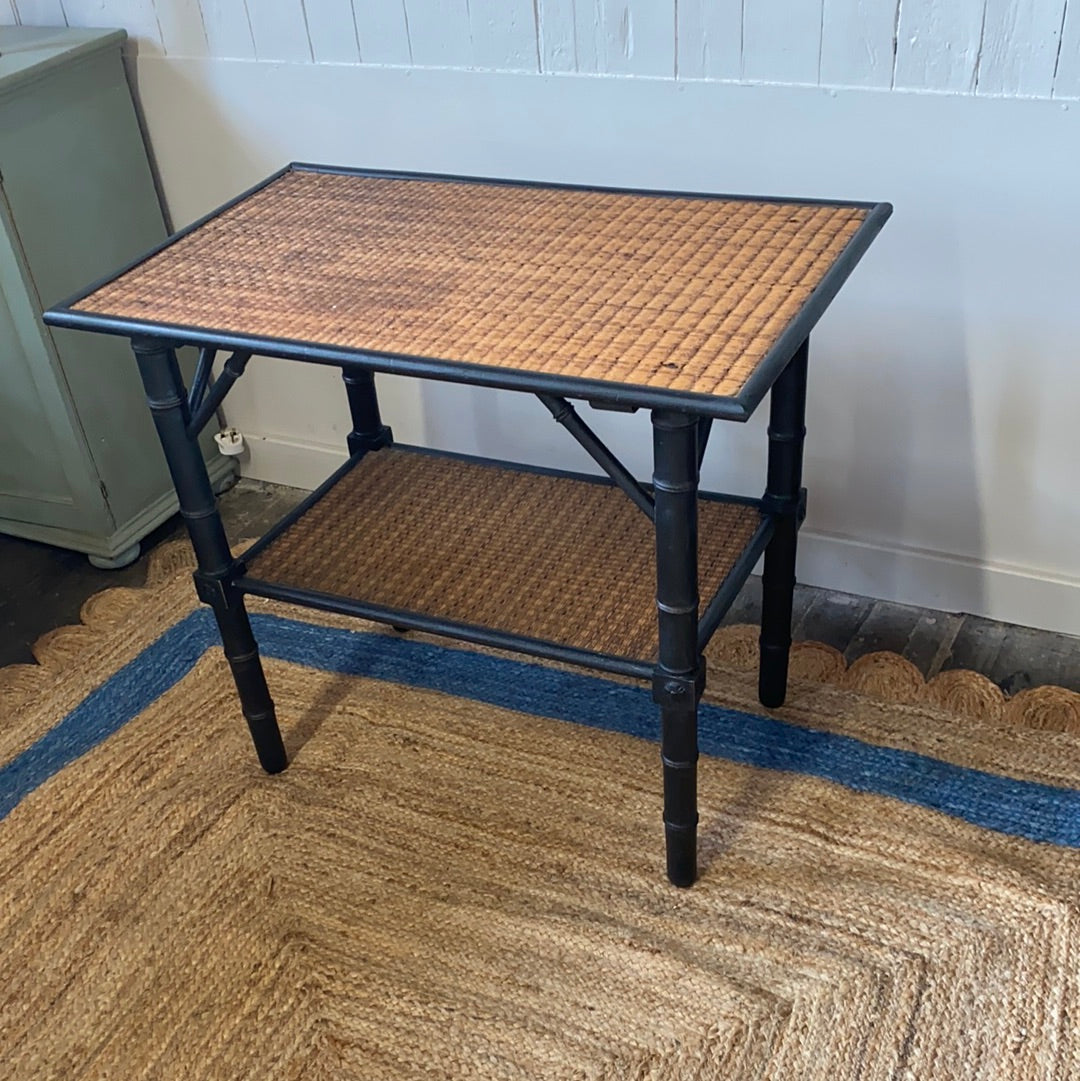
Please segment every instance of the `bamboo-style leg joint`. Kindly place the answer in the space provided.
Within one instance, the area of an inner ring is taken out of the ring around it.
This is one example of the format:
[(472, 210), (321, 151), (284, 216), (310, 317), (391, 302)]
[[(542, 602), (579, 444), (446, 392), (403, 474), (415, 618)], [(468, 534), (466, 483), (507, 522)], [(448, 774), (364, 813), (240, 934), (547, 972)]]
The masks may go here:
[(697, 788), (697, 707), (704, 685), (704, 665), (698, 649), (697, 500), (700, 429), (694, 416), (659, 409), (652, 414), (654, 441), (654, 478), (658, 630), (659, 636), (658, 662), (653, 679), (653, 695), (661, 710), (661, 757), (664, 781), (664, 818), (667, 852), (667, 872), (671, 883), (689, 887), (696, 878)]

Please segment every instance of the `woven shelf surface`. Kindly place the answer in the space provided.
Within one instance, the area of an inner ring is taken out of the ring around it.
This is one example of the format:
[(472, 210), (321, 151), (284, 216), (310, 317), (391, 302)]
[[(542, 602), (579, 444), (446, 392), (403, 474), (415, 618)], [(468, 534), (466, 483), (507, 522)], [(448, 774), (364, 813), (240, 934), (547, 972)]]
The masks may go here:
[(667, 196), (290, 171), (77, 303), (73, 309), (105, 316), (277, 339), (722, 397), (736, 396), (850, 241), (869, 212), (864, 207)]
[[(656, 651), (655, 564), (653, 524), (619, 489), (607, 485), (390, 448), (368, 454), (294, 524), (248, 563), (248, 576), (277, 584), (303, 588), (651, 663)], [(719, 588), (762, 520), (758, 508), (746, 504), (701, 500), (699, 504), (699, 575), (701, 596), (706, 600)]]

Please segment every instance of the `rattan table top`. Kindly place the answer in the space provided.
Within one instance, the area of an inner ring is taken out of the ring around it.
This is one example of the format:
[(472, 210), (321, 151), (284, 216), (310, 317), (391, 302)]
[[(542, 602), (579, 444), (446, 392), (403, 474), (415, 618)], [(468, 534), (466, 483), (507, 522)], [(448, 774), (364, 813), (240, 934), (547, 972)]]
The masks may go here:
[[(183, 328), (180, 339), (200, 344), (249, 338), (259, 352), (270, 342), (287, 344), (276, 353), (287, 356), (297, 344), (382, 358), (416, 358), (528, 376), (559, 392), (596, 385), (627, 388), (626, 400), (646, 404), (640, 392), (745, 400), (753, 374), (769, 361), (778, 371), (814, 323), (889, 213), (887, 204), (840, 204), (675, 195), (322, 171), (315, 167), (292, 167), (69, 306), (67, 324), (123, 332), (136, 328)], [(410, 371), (387, 361), (372, 367)], [(759, 380), (758, 400), (771, 379)]]

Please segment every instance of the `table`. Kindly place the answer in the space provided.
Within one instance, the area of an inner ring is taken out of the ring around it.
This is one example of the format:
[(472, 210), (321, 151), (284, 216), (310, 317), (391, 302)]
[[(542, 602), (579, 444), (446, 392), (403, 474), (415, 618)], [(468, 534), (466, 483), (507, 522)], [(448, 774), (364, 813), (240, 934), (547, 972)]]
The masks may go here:
[[(785, 701), (797, 535), (806, 507), (801, 478), (809, 333), (891, 213), (890, 205), (620, 190), (336, 168), (293, 163), (125, 268), (45, 313), (47, 324), (129, 337), (197, 558), (196, 590), (213, 610), (259, 761), (271, 774), (286, 768), (286, 755), (243, 598), (250, 593), (647, 680), (659, 709), (668, 878), (686, 887), (697, 877), (697, 708), (705, 683), (703, 649), (759, 557), (764, 554), (759, 693), (765, 707)], [(231, 553), (196, 439), (255, 354), (340, 367), (352, 417), (346, 465), (238, 559)], [(399, 446), (380, 416), (373, 372), (387, 372), (533, 393), (608, 475), (600, 478)], [(761, 499), (699, 492), (698, 474), (714, 419), (745, 421), (770, 394), (767, 482)], [(651, 483), (640, 483), (595, 435), (570, 400), (600, 409), (651, 410), (654, 468)], [(200, 348), (190, 389), (175, 360), (181, 345)], [(231, 351), (215, 382), (210, 373), (220, 350)]]

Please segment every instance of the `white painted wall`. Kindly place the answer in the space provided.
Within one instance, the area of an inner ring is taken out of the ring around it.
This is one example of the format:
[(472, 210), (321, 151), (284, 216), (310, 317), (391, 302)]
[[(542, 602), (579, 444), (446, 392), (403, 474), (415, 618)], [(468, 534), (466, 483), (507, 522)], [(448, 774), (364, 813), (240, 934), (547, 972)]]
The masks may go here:
[[(137, 85), (170, 207), (178, 225), (192, 219), (290, 159), (608, 184), (891, 200), (897, 212), (814, 336), (806, 472), (812, 505), (800, 557), (800, 577), (817, 584), (1080, 633), (1080, 518), (1071, 483), (1079, 461), (1080, 221), (1074, 194), (1080, 151), (1080, 0), (823, 0), (678, 0), (678, 4), (606, 0), (410, 0), (379, 3), (194, 0), (99, 0), (83, 5), (95, 22), (132, 25), (139, 35)], [(313, 484), (340, 458), (347, 418), (335, 373), (262, 361), (229, 400), (229, 415), (255, 442), (249, 472), (266, 478)], [(469, 451), (587, 469), (589, 463), (528, 397), (383, 378), (384, 410), (400, 438)], [(755, 493), (762, 484), (763, 416), (746, 426), (720, 425), (704, 471), (706, 484)], [(596, 426), (640, 473), (648, 473), (646, 418), (596, 415)], [(13, 16), (52, 4), (16, 0)], [(62, 0), (71, 22), (78, 0)]]

